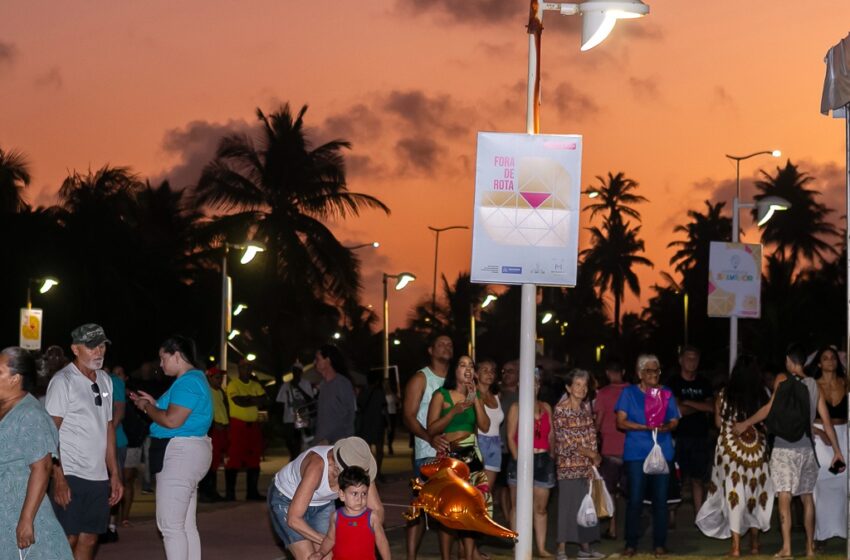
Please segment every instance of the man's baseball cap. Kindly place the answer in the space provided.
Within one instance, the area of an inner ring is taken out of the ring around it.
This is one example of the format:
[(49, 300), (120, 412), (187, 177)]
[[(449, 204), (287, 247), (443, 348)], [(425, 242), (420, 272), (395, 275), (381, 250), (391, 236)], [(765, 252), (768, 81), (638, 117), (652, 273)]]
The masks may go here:
[(223, 374), (223, 372), (220, 368), (216, 366), (213, 366), (206, 370), (206, 376), (211, 377), (215, 376), (216, 375)]
[(377, 465), (369, 446), (364, 440), (358, 437), (353, 436), (339, 440), (334, 444), (333, 451), (334, 458), (339, 468), (340, 472), (347, 467), (355, 466), (363, 468), (368, 474), (372, 482), (377, 474)]
[(111, 344), (111, 342), (106, 336), (103, 328), (97, 324), (90, 323), (79, 326), (71, 332), (72, 344), (83, 344), (90, 348), (94, 348), (103, 343), (107, 343)]

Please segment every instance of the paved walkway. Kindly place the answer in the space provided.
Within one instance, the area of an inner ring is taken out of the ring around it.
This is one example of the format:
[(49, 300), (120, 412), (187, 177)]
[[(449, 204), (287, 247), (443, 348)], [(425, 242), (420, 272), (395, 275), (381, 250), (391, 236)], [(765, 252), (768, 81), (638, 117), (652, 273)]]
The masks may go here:
[[(199, 504), (198, 521), (205, 560), (271, 560), (285, 558), (285, 551), (276, 544), (264, 503), (233, 502), (233, 503)], [(120, 542), (101, 546), (97, 560), (159, 560), (165, 557), (154, 519), (153, 495), (138, 494), (131, 514), (132, 528), (119, 529)], [(384, 467), (387, 481), (378, 485), (387, 513), (386, 528), (394, 559), (405, 558), (404, 522), (401, 515), (409, 499), (408, 479), (410, 470), (410, 453), (400, 440), (395, 448), (403, 453), (385, 458)], [(728, 550), (729, 542), (705, 538), (692, 524), (693, 510), (689, 504), (684, 504), (678, 511), (677, 529), (671, 530), (669, 546), (675, 554), (690, 557), (723, 557)], [(273, 450), (262, 466), (261, 488), (266, 488), (272, 477), (288, 460), (280, 450)], [(495, 560), (513, 559), (513, 552), (510, 543), (487, 539), (481, 548)], [(429, 532), (424, 538), (419, 557), (423, 559), (439, 559), (436, 534)], [(778, 530), (773, 530), (762, 536), (762, 550), (767, 558), (778, 549)], [(820, 557), (843, 558), (845, 543), (842, 539), (832, 539)], [(556, 503), (550, 502), (548, 540), (550, 552), (555, 550)], [(597, 549), (614, 557), (623, 549), (623, 541), (605, 541), (597, 544)], [(803, 534), (797, 530), (794, 534), (794, 550), (803, 551)], [(648, 533), (640, 544), (648, 553), (650, 544)], [(568, 554), (575, 559), (576, 549), (570, 545)], [(236, 495), (244, 497), (244, 491), (240, 486)], [(244, 485), (244, 475), (240, 475), (240, 483)], [(498, 513), (497, 520), (505, 523)], [(219, 474), (220, 488), (223, 481)]]

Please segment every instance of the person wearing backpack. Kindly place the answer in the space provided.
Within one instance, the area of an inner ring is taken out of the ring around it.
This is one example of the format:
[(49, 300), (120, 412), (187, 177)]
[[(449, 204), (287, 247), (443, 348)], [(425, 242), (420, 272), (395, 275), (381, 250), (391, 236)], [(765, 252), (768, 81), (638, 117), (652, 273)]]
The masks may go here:
[(791, 501), (793, 496), (800, 496), (803, 505), (807, 556), (815, 556), (814, 539), (815, 517), (813, 493), (818, 476), (818, 467), (812, 436), (812, 424), (817, 413), (823, 420), (823, 428), (834, 452), (830, 467), (839, 472), (845, 468), (845, 460), (838, 445), (825, 400), (813, 378), (806, 376), (804, 369), (806, 354), (799, 345), (792, 345), (786, 352), (786, 374), (777, 375), (771, 400), (751, 417), (733, 426), (733, 433), (740, 435), (759, 422), (765, 422), (772, 448), (770, 460), (770, 471), (775, 491), (778, 496), (782, 541), (782, 547), (774, 558), (791, 558)]

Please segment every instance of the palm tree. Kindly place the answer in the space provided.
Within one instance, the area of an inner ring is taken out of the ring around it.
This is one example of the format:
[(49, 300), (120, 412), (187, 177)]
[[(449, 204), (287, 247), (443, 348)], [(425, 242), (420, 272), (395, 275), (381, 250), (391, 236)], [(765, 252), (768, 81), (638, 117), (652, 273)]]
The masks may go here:
[(17, 213), (28, 207), (23, 197), (23, 189), (31, 183), (31, 177), (28, 161), (24, 154), (15, 150), (5, 151), (0, 147), (0, 213)]
[(328, 302), (349, 303), (355, 299), (359, 288), (358, 258), (343, 246), (326, 224), (334, 220), (358, 215), (363, 208), (374, 208), (388, 213), (389, 209), (374, 196), (348, 191), (342, 150), (351, 148), (345, 140), (334, 140), (314, 147), (304, 129), (305, 106), (294, 116), (288, 104), (268, 116), (258, 109), (260, 132), (254, 139), (246, 134), (235, 134), (224, 137), (219, 144), (215, 159), (206, 166), (194, 191), (197, 203), (232, 214), (217, 217), (217, 222), (228, 232), (239, 231), (243, 239), (250, 234), (267, 245), (264, 286), (266, 321), (272, 349), (292, 343), (282, 336), (282, 324), (287, 318), (279, 313), (285, 290), (291, 298), (296, 292)]
[(588, 191), (599, 193), (593, 200), (598, 200), (584, 209), (591, 211), (591, 219), (601, 212), (607, 212), (605, 219), (622, 222), (623, 215), (633, 218), (639, 223), (641, 219), (640, 213), (630, 206), (649, 201), (645, 197), (633, 193), (640, 185), (635, 181), (626, 177), (623, 172), (618, 172), (615, 176), (608, 172), (607, 180), (600, 176), (596, 177), (600, 185), (588, 187)]
[(601, 229), (595, 226), (587, 229), (591, 232), (591, 248), (582, 251), (583, 263), (590, 269), (596, 285), (602, 292), (610, 291), (614, 300), (614, 319), (615, 335), (620, 333), (620, 309), (626, 287), (636, 296), (640, 296), (640, 282), (632, 267), (638, 265), (653, 266), (652, 262), (639, 254), (645, 251), (644, 241), (639, 238), (640, 226), (633, 227), (617, 219), (606, 218)]
[(783, 168), (777, 167), (775, 176), (761, 170), (763, 180), (757, 181), (754, 186), (761, 192), (754, 197), (757, 201), (769, 196), (777, 196), (785, 199), (792, 204), (787, 211), (777, 213), (765, 226), (762, 235), (763, 241), (775, 245), (779, 258), (790, 259), (797, 266), (803, 258), (814, 264), (826, 262), (827, 257), (835, 254), (833, 239), (839, 235), (838, 229), (826, 217), (833, 211), (815, 199), (821, 193), (817, 190), (805, 188), (814, 178), (800, 171), (789, 159)]
[(695, 268), (703, 267), (707, 270), (710, 245), (711, 241), (725, 241), (731, 238), (732, 221), (730, 217), (721, 215), (725, 206), (725, 202), (712, 203), (706, 199), (705, 204), (707, 210), (704, 214), (694, 210), (688, 210), (687, 215), (692, 219), (688, 224), (674, 226), (673, 233), (684, 233), (687, 239), (672, 241), (666, 247), (678, 249), (670, 260), (670, 265), (675, 265), (675, 270), (684, 275)]

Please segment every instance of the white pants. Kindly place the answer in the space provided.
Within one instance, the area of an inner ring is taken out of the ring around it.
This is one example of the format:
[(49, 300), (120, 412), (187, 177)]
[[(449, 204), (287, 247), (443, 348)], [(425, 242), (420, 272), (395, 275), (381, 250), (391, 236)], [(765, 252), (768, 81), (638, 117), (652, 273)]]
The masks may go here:
[(200, 539), (196, 524), (197, 492), (198, 483), (208, 471), (211, 463), (212, 446), (210, 438), (205, 437), (179, 437), (171, 439), (166, 449), (162, 471), (156, 475), (156, 513), (157, 525), (163, 536), (167, 560), (201, 560)]

